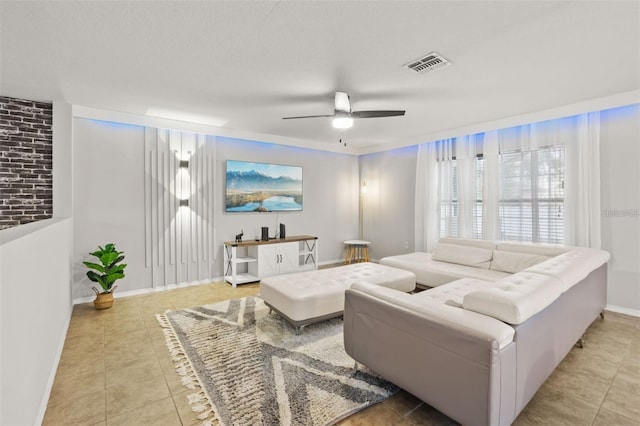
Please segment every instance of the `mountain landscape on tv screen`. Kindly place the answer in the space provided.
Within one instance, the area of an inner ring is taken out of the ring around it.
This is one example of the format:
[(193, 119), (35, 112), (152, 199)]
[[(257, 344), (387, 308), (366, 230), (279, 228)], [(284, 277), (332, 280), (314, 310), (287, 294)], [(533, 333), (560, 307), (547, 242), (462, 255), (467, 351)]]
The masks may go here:
[(285, 176), (273, 177), (254, 170), (246, 172), (242, 171), (227, 171), (226, 179), (228, 190), (234, 190), (253, 191), (266, 189), (284, 191), (301, 190), (302, 186), (302, 181)]
[(243, 171), (228, 170), (226, 174), (226, 211), (233, 211), (288, 211), (302, 210), (302, 180), (284, 176), (270, 176), (257, 170)]

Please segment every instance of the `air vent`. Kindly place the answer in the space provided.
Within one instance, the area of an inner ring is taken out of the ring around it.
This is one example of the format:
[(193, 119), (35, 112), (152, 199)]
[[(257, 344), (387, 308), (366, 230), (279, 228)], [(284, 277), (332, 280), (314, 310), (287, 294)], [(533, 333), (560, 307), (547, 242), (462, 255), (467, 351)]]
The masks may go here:
[(414, 71), (419, 74), (422, 74), (449, 66), (452, 63), (437, 53), (433, 52), (423, 57), (403, 65), (410, 70)]

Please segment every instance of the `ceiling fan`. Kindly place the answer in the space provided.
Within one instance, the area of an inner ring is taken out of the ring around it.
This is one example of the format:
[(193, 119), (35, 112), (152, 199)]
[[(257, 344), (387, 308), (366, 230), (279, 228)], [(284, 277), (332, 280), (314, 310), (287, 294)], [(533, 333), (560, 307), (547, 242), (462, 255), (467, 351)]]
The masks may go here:
[(403, 116), (406, 112), (403, 110), (379, 110), (357, 111), (351, 111), (349, 95), (344, 92), (335, 92), (335, 99), (334, 114), (324, 115), (299, 116), (289, 117), (283, 117), (283, 119), (317, 118), (320, 117), (333, 117), (332, 124), (334, 128), (343, 129), (351, 128), (353, 124), (353, 119), (366, 118), (373, 118), (399, 116)]

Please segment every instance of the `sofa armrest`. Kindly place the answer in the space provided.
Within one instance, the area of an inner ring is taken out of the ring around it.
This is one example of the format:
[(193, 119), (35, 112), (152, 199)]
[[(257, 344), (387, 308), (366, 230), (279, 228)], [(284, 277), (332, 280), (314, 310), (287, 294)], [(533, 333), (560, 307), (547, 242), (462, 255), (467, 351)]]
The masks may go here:
[(464, 309), (490, 316), (510, 324), (520, 324), (547, 307), (562, 294), (562, 286), (559, 280), (551, 276), (527, 272), (521, 272), (498, 281), (492, 288), (483, 288), (464, 295), (463, 304)]
[[(471, 318), (485, 319), (484, 324), (498, 323), (513, 336), (513, 329), (500, 321), (472, 312), (434, 302), (418, 305), (411, 301), (411, 295), (363, 283), (356, 283), (345, 293), (344, 328), (344, 341), (346, 353), (357, 361), (463, 424), (503, 424), (512, 422), (515, 411), (515, 343), (511, 342), (501, 348), (497, 339), (490, 336), (480, 323), (473, 325)], [(453, 315), (447, 319), (439, 318), (445, 314), (434, 315), (438, 305), (447, 310), (458, 311), (459, 315)]]
[(578, 247), (572, 250), (529, 268), (523, 271), (541, 274), (554, 277), (561, 281), (561, 291), (564, 292), (587, 277), (592, 272), (608, 262), (610, 258), (610, 254), (603, 250), (582, 247)]
[(499, 320), (489, 316), (434, 301), (417, 298), (410, 294), (364, 282), (357, 282), (352, 285), (351, 290), (362, 292), (423, 317), (428, 320), (440, 323), (445, 326), (455, 329), (484, 340), (496, 340), (500, 349), (512, 342), (515, 333), (512, 327)]

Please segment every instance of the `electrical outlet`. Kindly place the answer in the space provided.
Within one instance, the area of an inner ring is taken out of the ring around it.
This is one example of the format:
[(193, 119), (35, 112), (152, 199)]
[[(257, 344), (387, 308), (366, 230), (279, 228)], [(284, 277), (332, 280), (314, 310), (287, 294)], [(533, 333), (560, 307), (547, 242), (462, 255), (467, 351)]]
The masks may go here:
[(404, 249), (408, 250), (409, 248), (409, 244), (408, 242), (404, 242)]

